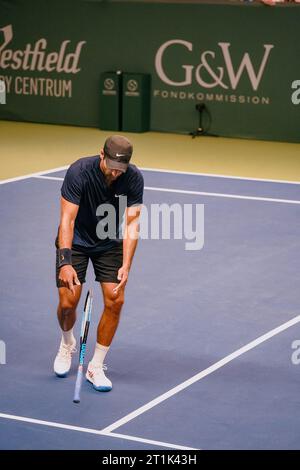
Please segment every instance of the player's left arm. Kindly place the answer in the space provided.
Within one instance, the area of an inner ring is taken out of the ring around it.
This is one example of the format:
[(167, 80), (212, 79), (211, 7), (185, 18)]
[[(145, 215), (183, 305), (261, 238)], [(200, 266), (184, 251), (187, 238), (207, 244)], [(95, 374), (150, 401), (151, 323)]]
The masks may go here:
[(120, 282), (113, 291), (117, 294), (119, 290), (124, 287), (127, 281), (132, 262), (137, 245), (139, 237), (140, 226), (139, 221), (142, 208), (142, 205), (134, 205), (136, 206), (127, 207), (125, 213), (124, 237), (123, 240), (123, 264), (118, 272), (118, 279), (122, 282)]

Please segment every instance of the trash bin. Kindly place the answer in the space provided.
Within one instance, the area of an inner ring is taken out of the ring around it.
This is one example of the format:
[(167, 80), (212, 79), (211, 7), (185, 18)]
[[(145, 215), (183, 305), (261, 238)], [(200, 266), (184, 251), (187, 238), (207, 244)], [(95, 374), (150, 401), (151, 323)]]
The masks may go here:
[(112, 130), (121, 131), (121, 121), (122, 117), (121, 110), (122, 86), (122, 73), (119, 71), (113, 71), (111, 72), (105, 72), (101, 74), (100, 83), (100, 112), (99, 125), (100, 129), (107, 130)]
[(122, 130), (130, 132), (144, 132), (149, 130), (150, 126), (150, 88), (151, 78), (149, 74), (137, 73), (124, 73), (122, 81)]

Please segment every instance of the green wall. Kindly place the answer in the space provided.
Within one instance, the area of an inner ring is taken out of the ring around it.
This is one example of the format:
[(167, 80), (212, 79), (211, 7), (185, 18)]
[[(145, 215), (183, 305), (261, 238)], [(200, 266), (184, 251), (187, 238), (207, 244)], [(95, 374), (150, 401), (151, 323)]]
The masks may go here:
[(194, 105), (205, 102), (210, 115), (203, 113), (203, 127), (210, 125), (209, 132), (217, 135), (300, 142), (300, 56), (300, 5), (289, 4), (270, 8), (260, 4), (231, 4), (161, 3), (78, 0), (0, 0), (0, 76), (6, 80), (6, 104), (0, 104), (0, 118), (5, 119), (99, 127), (100, 108), (99, 104), (101, 72), (112, 70), (131, 72), (150, 73), (152, 78), (151, 105), (151, 130), (187, 133), (198, 127), (198, 113)]

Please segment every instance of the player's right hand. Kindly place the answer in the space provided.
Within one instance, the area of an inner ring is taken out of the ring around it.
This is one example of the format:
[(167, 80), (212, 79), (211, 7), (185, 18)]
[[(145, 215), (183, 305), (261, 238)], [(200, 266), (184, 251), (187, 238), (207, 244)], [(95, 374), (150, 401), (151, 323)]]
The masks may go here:
[(74, 268), (70, 265), (64, 265), (66, 266), (62, 266), (59, 272), (59, 280), (62, 287), (67, 287), (75, 296), (75, 292), (74, 285), (80, 285), (80, 282), (77, 276), (77, 274)]

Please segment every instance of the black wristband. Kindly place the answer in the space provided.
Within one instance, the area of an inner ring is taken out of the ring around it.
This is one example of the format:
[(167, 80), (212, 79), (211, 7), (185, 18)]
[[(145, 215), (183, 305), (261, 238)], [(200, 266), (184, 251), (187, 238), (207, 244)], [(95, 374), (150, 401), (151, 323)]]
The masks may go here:
[(59, 270), (62, 266), (67, 265), (72, 265), (72, 253), (71, 249), (67, 248), (63, 248), (61, 249), (57, 249), (58, 260), (58, 264)]

